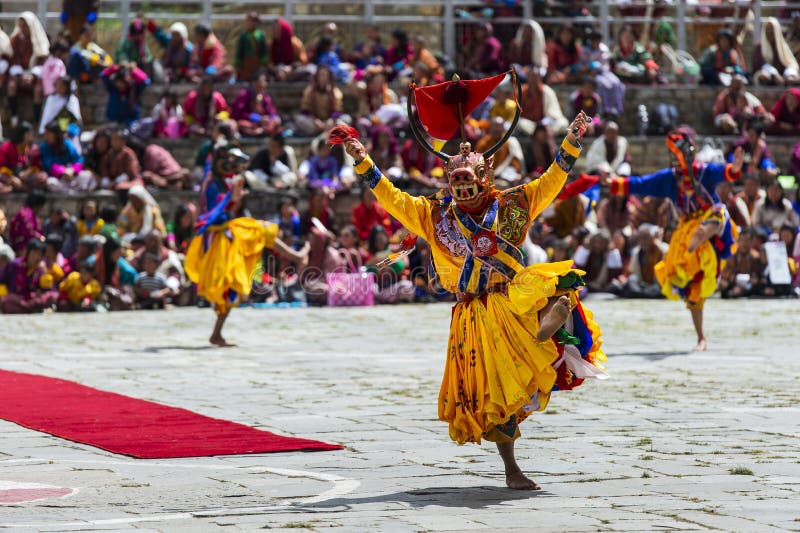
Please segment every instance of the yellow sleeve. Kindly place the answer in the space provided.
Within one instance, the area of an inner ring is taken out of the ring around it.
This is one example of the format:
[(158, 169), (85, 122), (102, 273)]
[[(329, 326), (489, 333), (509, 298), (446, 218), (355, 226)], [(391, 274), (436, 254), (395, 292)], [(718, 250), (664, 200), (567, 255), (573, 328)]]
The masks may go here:
[(387, 178), (383, 177), (373, 163), (369, 155), (355, 167), (356, 174), (363, 175), (370, 171), (378, 173), (371, 178), (380, 178), (372, 188), (373, 192), (381, 206), (393, 217), (398, 220), (405, 228), (429, 241), (431, 233), (430, 229), (432, 225), (430, 218), (430, 203), (426, 198), (413, 196), (395, 187)]
[(581, 147), (572, 144), (565, 138), (554, 161), (540, 177), (524, 186), (524, 190), (529, 203), (529, 211), (531, 219), (535, 218), (554, 201), (562, 189), (573, 164), (581, 152)]
[(66, 293), (69, 293), (75, 279), (79, 278), (80, 274), (77, 272), (71, 272), (59, 285), (59, 290)]
[(48, 273), (41, 276), (39, 284), (41, 289), (50, 290), (54, 285), (54, 279), (52, 274)]
[(276, 223), (268, 223), (261, 226), (263, 227), (265, 247), (270, 249), (273, 247), (278, 235), (279, 227)]

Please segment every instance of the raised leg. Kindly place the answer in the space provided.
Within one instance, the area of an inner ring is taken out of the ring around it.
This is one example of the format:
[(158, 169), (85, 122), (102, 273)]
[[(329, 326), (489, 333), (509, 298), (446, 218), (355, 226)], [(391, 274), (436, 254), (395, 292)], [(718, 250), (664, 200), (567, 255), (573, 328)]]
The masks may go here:
[(514, 451), (514, 440), (497, 444), (498, 451), (504, 463), (506, 483), (509, 488), (517, 490), (541, 490), (541, 487), (532, 480), (525, 476), (519, 467), (516, 461)]
[(547, 305), (539, 312), (539, 329), (537, 333), (537, 341), (543, 342), (549, 339), (555, 334), (558, 329), (562, 327), (569, 316), (570, 310), (570, 299), (566, 296), (562, 296), (557, 298), (550, 298)]

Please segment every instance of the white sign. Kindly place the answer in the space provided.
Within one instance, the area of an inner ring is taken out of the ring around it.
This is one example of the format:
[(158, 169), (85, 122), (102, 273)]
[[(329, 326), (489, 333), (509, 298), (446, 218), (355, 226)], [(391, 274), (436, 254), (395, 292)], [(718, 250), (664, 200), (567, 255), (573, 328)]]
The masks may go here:
[(791, 275), (789, 270), (787, 253), (785, 244), (782, 242), (766, 242), (764, 246), (767, 258), (769, 279), (771, 284), (776, 285), (787, 285), (791, 284)]

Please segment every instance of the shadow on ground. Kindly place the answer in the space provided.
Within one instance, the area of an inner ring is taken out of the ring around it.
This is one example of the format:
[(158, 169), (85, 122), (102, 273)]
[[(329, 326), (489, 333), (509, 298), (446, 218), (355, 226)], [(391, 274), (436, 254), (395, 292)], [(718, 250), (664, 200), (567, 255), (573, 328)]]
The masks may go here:
[(306, 511), (343, 507), (349, 509), (362, 504), (381, 503), (404, 503), (413, 508), (420, 508), (430, 506), (438, 506), (458, 508), (483, 509), (510, 501), (554, 496), (545, 490), (533, 491), (519, 491), (502, 487), (488, 486), (479, 487), (440, 487), (428, 488), (356, 498), (337, 498), (318, 503), (297, 506)]

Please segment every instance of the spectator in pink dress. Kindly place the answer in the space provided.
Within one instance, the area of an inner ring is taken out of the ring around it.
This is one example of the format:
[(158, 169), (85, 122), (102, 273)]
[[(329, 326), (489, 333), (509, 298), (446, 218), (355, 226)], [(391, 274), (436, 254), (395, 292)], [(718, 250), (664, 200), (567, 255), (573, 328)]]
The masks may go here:
[(214, 126), (219, 118), (227, 119), (230, 113), (229, 107), (223, 95), (214, 89), (213, 79), (209, 77), (204, 77), (197, 88), (189, 93), (183, 105), (186, 121), (189, 127), (189, 136), (204, 137)]
[(244, 136), (252, 136), (259, 137), (268, 136), (280, 129), (281, 119), (267, 90), (267, 73), (260, 73), (248, 86), (240, 91), (233, 103), (231, 117), (237, 121), (240, 133)]
[(14, 216), (10, 221), (9, 232), (10, 244), (18, 256), (23, 253), (29, 241), (43, 238), (42, 229), (42, 223), (39, 216), (46, 203), (46, 197), (40, 192), (34, 191), (28, 194), (24, 205)]
[(771, 131), (773, 134), (782, 136), (795, 135), (800, 135), (800, 89), (796, 88), (788, 88), (782, 95), (772, 108), (771, 113), (774, 117), (775, 123)]
[(472, 76), (476, 77), (482, 75), (496, 74), (503, 71), (506, 65), (503, 54), (503, 46), (500, 42), (493, 34), (493, 26), (488, 22), (475, 29), (473, 44), (470, 48), (466, 60), (465, 68)]

